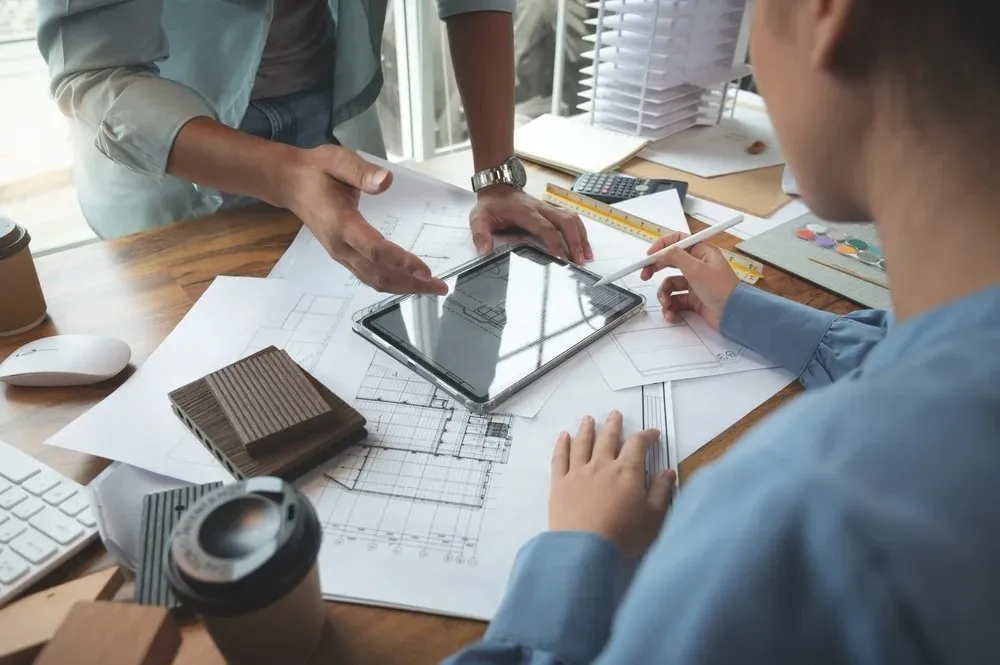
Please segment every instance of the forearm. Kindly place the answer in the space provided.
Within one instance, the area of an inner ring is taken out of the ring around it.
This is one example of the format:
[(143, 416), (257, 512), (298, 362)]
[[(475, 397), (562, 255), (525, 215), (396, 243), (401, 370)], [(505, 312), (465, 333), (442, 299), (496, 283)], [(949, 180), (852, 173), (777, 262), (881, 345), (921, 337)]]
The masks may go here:
[(863, 310), (847, 316), (837, 316), (769, 293), (741, 283), (730, 298), (723, 313), (720, 330), (723, 335), (765, 356), (797, 376), (805, 388), (828, 385), (860, 366), (866, 356), (885, 336), (888, 324), (888, 313), (877, 310)]
[(284, 199), (281, 178), (292, 166), (301, 151), (295, 147), (263, 139), (229, 127), (212, 119), (203, 117), (194, 119), (184, 125), (178, 133), (171, 150), (167, 165), (167, 173), (177, 178), (232, 194), (252, 197), (278, 207), (288, 207)]
[(458, 14), (446, 19), (452, 60), (472, 145), (474, 167), (477, 171), (498, 165), (513, 155), (514, 111), (514, 62), (512, 14), (502, 11), (478, 11)]

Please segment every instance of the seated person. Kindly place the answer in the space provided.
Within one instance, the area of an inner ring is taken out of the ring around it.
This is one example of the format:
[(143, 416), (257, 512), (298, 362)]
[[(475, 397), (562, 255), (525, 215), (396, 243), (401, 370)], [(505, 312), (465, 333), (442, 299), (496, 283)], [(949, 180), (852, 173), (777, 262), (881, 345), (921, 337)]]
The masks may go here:
[[(998, 7), (968, 0), (757, 0), (753, 9), (752, 60), (781, 144), (807, 203), (822, 218), (837, 220), (876, 219), (892, 286), (892, 314), (873, 310), (839, 317), (788, 301), (738, 282), (718, 251), (701, 244), (661, 262), (684, 273), (664, 281), (660, 294), (666, 316), (697, 310), (726, 336), (763, 353), (797, 374), (808, 390), (748, 434), (734, 449), (680, 490), (662, 530), (673, 474), (644, 485), (644, 452), (657, 433), (641, 431), (621, 443), (621, 418), (614, 413), (600, 431), (588, 417), (574, 436), (560, 434), (553, 457), (549, 531), (526, 544), (517, 559), (506, 597), (482, 641), (449, 658), (450, 665), (624, 663), (715, 665), (794, 663), (982, 663), (995, 661), (1000, 645), (1000, 352), (1000, 223), (997, 211), (1000, 141), (994, 129), (1000, 96), (1000, 41), (994, 36)], [(643, 556), (631, 580), (621, 571)]]
[[(38, 0), (38, 46), (49, 67), (52, 94), (61, 111), (71, 119), (79, 200), (86, 219), (100, 238), (111, 238), (258, 200), (289, 210), (305, 223), (328, 252), (364, 283), (378, 290), (395, 293), (445, 293), (448, 287), (417, 257), (385, 239), (358, 212), (359, 195), (383, 193), (391, 184), (391, 173), (345, 146), (386, 157), (375, 103), (382, 87), (381, 44), (388, 0), (286, 0), (185, 2), (156, 0)], [(475, 245), (484, 253), (492, 248), (494, 231), (521, 228), (540, 237), (551, 252), (581, 263), (593, 257), (581, 219), (523, 193), (521, 178), (487, 178), (518, 169), (513, 157), (514, 99), (513, 0), (438, 0), (439, 15), (448, 24), (450, 53), (468, 122), (475, 168), (483, 177), (470, 219)]]

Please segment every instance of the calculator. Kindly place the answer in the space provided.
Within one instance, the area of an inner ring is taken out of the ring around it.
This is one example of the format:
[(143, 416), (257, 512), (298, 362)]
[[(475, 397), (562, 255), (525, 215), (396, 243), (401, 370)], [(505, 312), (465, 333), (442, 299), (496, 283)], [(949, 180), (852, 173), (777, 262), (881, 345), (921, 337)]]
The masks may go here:
[(606, 204), (614, 204), (627, 200), (671, 189), (677, 190), (679, 198), (683, 204), (687, 192), (688, 184), (682, 181), (666, 180), (654, 180), (638, 178), (618, 173), (590, 173), (580, 175), (574, 183), (572, 191)]

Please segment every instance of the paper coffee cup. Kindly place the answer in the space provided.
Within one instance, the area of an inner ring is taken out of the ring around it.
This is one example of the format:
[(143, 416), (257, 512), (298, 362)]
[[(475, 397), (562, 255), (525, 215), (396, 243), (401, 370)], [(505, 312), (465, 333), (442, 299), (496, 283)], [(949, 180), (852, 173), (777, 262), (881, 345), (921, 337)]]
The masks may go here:
[(14, 335), (27, 331), (41, 324), (46, 318), (47, 308), (32, 256), (29, 250), (30, 236), (26, 229), (0, 216), (0, 337)]
[(175, 528), (168, 547), (167, 578), (174, 593), (182, 603), (200, 617), (217, 648), (230, 665), (304, 665), (320, 646), (326, 621), (326, 609), (322, 600), (317, 562), (322, 530), (312, 504), (298, 490), (278, 478), (260, 477), (226, 486), (205, 496), (189, 508)]

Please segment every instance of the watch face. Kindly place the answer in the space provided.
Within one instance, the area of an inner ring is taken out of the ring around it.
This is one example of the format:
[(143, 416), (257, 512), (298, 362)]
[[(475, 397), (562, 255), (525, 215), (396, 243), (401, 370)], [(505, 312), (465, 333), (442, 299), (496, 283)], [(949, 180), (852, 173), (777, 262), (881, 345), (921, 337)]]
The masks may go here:
[(522, 163), (517, 157), (514, 157), (509, 160), (508, 165), (515, 184), (520, 188), (523, 188), (526, 184), (526, 173)]

